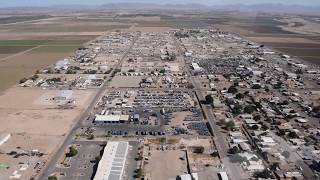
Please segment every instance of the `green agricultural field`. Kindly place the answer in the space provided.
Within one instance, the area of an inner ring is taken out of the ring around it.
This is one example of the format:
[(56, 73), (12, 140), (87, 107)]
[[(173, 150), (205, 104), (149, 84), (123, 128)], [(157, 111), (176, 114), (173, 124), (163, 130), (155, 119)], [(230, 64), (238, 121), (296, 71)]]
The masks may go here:
[(0, 46), (36, 46), (45, 44), (49, 42), (48, 40), (0, 40)]
[(81, 48), (81, 44), (77, 45), (50, 45), (42, 46), (33, 50), (32, 49), (32, 53), (59, 53), (72, 52), (79, 48), (80, 46)]

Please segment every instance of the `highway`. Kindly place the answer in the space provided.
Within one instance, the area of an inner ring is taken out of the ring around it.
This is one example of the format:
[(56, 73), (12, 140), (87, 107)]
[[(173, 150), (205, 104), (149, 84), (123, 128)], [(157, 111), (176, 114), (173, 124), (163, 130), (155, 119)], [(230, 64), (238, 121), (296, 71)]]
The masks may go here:
[(141, 35), (139, 34), (134, 39), (129, 47), (123, 55), (119, 62), (118, 63), (109, 74), (104, 83), (98, 91), (96, 95), (91, 102), (88, 107), (82, 114), (69, 133), (65, 138), (64, 141), (60, 147), (55, 153), (50, 160), (38, 175), (37, 179), (42, 180), (47, 178), (53, 171), (54, 170), (59, 159), (63, 154), (70, 144), (72, 144), (74, 140), (73, 138), (76, 134), (77, 129), (81, 127), (82, 120), (83, 121), (84, 121), (89, 117), (95, 106), (101, 98), (105, 93), (106, 89), (107, 89), (109, 84), (109, 80), (112, 79), (111, 75), (116, 69), (120, 68), (123, 62), (139, 37)]

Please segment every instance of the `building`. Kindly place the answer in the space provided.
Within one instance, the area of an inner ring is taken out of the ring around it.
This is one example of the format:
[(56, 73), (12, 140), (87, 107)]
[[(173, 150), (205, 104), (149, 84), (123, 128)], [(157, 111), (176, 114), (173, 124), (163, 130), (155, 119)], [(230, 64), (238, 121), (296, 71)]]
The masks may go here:
[(134, 113), (133, 120), (134, 121), (138, 122), (140, 119), (140, 115), (136, 113), (135, 115)]
[(70, 99), (73, 93), (73, 91), (71, 90), (60, 90), (53, 99), (56, 100), (66, 100)]
[(1, 146), (5, 143), (10, 139), (11, 135), (10, 133), (6, 134), (0, 134), (0, 146)]
[(196, 72), (200, 72), (202, 69), (197, 63), (193, 63), (191, 64), (193, 68)]
[(93, 180), (118, 180), (122, 179), (122, 177), (125, 167), (125, 163), (128, 152), (129, 143), (127, 142), (113, 141), (109, 141), (106, 146), (104, 150), (104, 152), (100, 161), (98, 165), (97, 171), (95, 175)]
[(94, 121), (96, 122), (94, 123), (123, 123), (128, 122), (129, 118), (129, 115), (122, 115), (116, 114), (118, 115), (101, 115), (97, 114)]

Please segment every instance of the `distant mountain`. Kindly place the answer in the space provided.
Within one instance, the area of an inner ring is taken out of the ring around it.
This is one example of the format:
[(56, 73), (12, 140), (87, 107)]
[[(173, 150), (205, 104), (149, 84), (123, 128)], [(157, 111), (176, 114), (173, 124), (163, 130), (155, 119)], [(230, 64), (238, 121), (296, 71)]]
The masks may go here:
[(200, 4), (193, 3), (191, 4), (164, 4), (146, 3), (108, 3), (110, 4), (106, 4), (99, 6), (106, 9), (179, 9), (177, 10), (184, 9), (208, 9), (211, 7)]
[(211, 6), (212, 9), (229, 10), (235, 10), (247, 12), (249, 11), (254, 12), (267, 12), (286, 13), (295, 13), (312, 14), (316, 14), (320, 15), (320, 6), (311, 6), (291, 5), (286, 5), (279, 3), (277, 4), (271, 3), (267, 4), (259, 4), (253, 5), (235, 4), (219, 6)]
[(192, 4), (166, 4), (144, 3), (110, 3), (108, 4), (87, 6), (89, 5), (64, 5), (44, 7), (18, 7), (4, 8), (0, 8), (0, 13), (9, 12), (41, 12), (48, 11), (46, 12), (61, 11), (74, 11), (97, 10), (143, 10), (147, 9), (151, 10), (153, 9), (164, 10), (224, 10), (233, 11), (256, 12), (265, 12), (288, 13), (292, 13), (315, 14), (320, 15), (320, 6), (307, 6), (295, 5), (273, 4), (260, 4), (252, 5), (236, 4), (224, 5), (208, 6), (201, 4), (194, 3)]

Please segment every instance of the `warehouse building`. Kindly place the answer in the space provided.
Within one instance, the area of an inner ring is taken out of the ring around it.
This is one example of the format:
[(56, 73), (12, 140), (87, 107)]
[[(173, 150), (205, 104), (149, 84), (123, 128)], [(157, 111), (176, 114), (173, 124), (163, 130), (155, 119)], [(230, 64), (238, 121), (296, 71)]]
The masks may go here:
[(129, 115), (101, 115), (97, 114), (95, 118), (95, 123), (123, 123), (128, 122), (129, 118)]
[(129, 143), (127, 142), (113, 141), (109, 141), (106, 146), (102, 157), (98, 165), (97, 171), (94, 177), (94, 180), (118, 180), (122, 179), (122, 177), (125, 167), (125, 163), (128, 152)]
[(70, 99), (73, 93), (73, 91), (71, 90), (61, 90), (55, 95), (53, 99), (56, 100), (66, 100)]

